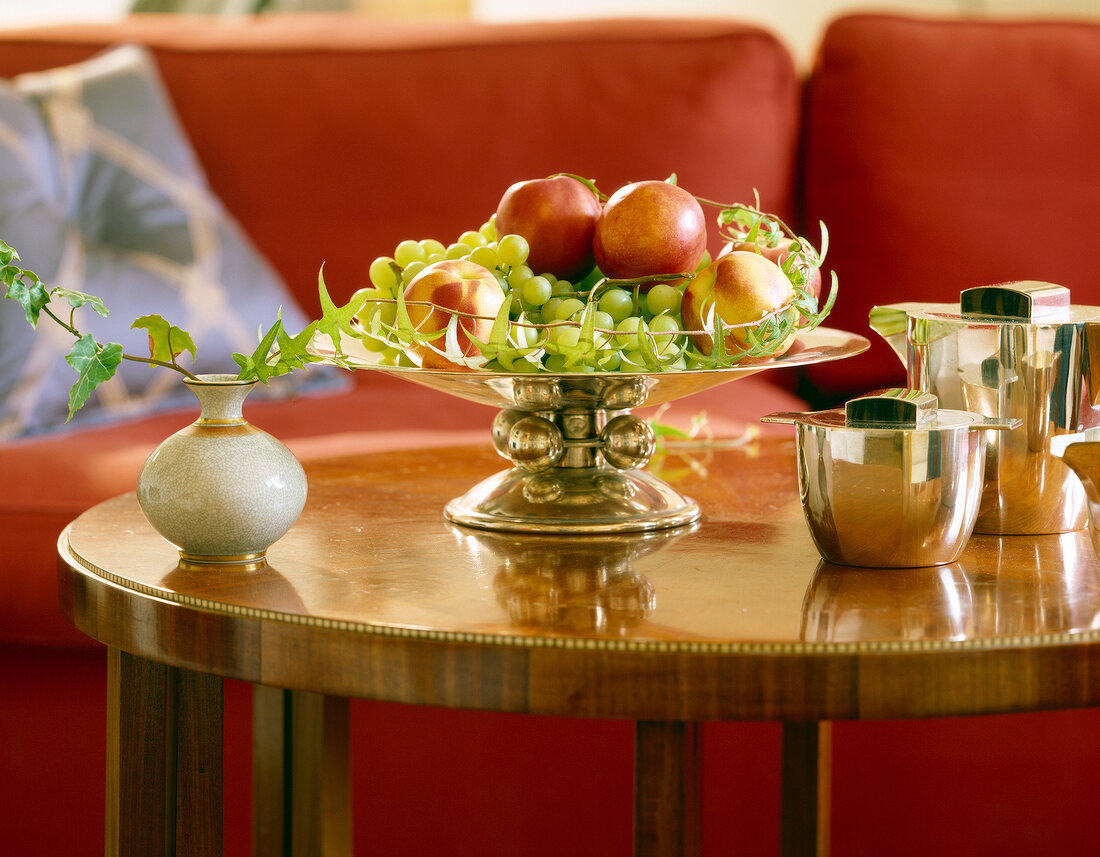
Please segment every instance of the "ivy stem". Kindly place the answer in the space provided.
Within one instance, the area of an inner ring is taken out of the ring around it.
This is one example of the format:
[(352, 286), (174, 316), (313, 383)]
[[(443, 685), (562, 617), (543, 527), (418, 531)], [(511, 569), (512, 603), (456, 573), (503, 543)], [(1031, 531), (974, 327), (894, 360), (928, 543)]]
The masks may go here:
[(189, 379), (197, 381), (201, 380), (198, 376), (177, 363), (164, 361), (122, 353), (122, 359), (175, 370), (184, 375)]
[[(164, 361), (123, 353), (120, 358), (127, 360), (175, 370), (192, 380), (201, 380), (196, 375), (177, 363)], [(61, 319), (46, 305), (42, 311), (78, 340), (84, 335), (72, 324)], [(94, 341), (97, 352), (102, 349), (102, 345), (95, 339)]]

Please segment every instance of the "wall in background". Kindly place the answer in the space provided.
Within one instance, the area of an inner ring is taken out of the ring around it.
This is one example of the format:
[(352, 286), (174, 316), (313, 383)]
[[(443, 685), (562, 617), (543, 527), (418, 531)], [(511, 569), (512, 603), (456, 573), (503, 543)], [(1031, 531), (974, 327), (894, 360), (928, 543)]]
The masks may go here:
[[(358, 13), (397, 17), (469, 15), (479, 20), (495, 22), (624, 16), (732, 17), (763, 25), (785, 41), (800, 64), (807, 67), (824, 25), (839, 14), (869, 8), (873, 4), (841, 0), (727, 0), (271, 0), (274, 8), (338, 8), (342, 7)], [(1100, 19), (1100, 0), (896, 0), (873, 5), (873, 9), (934, 15), (1081, 17)], [(120, 17), (132, 6), (133, 0), (0, 0), (0, 26), (16, 26), (84, 20), (108, 20)], [(236, 5), (235, 0), (224, 0), (227, 9)]]
[(132, 4), (132, 0), (0, 0), (0, 26), (12, 26), (35, 25), (45, 23), (60, 23), (76, 20), (102, 21), (120, 17)]
[(757, 23), (769, 29), (786, 42), (799, 63), (805, 67), (810, 63), (822, 29), (832, 18), (844, 13), (862, 10), (889, 11), (935, 15), (1081, 17), (1100, 19), (1100, 0), (895, 0), (881, 3), (855, 2), (851, 0), (770, 0), (764, 4), (756, 0), (471, 0), (472, 15), (481, 19), (495, 21), (589, 17), (675, 15), (687, 17), (732, 17)]

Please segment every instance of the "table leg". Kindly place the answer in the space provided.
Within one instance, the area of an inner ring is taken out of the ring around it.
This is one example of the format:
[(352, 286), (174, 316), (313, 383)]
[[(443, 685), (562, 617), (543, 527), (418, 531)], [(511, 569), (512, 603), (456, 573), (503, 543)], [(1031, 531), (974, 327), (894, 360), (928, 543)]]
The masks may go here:
[(256, 685), (253, 698), (253, 854), (289, 857), (350, 857), (352, 820), (350, 789), (349, 705), (346, 699)]
[(700, 853), (700, 836), (699, 817), (701, 757), (698, 751), (699, 727), (694, 723), (641, 721), (636, 724), (635, 739), (635, 786), (634, 857), (691, 857)]
[(222, 854), (222, 680), (218, 677), (155, 663), (109, 648), (108, 663), (107, 772), (105, 853), (110, 857), (214, 857)]
[(831, 722), (813, 723), (785, 723), (783, 727), (780, 857), (828, 857), (830, 849), (831, 739)]

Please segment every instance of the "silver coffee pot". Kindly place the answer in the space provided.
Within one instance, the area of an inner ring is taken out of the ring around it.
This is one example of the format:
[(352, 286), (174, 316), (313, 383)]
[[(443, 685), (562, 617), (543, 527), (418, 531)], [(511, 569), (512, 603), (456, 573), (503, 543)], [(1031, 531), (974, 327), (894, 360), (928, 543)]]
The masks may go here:
[(962, 290), (959, 304), (900, 303), (872, 308), (869, 325), (889, 343), (907, 368), (907, 387), (935, 394), (942, 406), (1023, 423), (1017, 431), (988, 433), (984, 485), (975, 532), (995, 534), (1042, 534), (1076, 530), (1086, 525), (1085, 495), (1079, 479), (1050, 449), (1050, 439), (1100, 423), (1100, 307), (1072, 306), (1068, 288), (1044, 282), (1021, 281)]

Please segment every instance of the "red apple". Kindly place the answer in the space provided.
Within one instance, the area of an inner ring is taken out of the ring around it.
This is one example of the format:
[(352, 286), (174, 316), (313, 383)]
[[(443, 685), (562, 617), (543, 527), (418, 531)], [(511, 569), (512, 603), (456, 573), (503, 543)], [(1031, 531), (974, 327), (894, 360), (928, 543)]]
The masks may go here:
[(675, 185), (662, 181), (643, 181), (623, 186), (608, 199), (596, 224), (593, 247), (596, 264), (607, 277), (629, 279), (661, 274), (689, 273), (695, 271), (706, 249), (707, 239), (706, 221), (701, 205), (690, 193)]
[[(784, 236), (779, 238), (776, 246), (768, 246), (764, 244), (744, 241), (736, 241), (730, 245), (732, 250), (756, 252), (770, 259), (778, 265), (782, 266), (791, 254), (790, 247), (795, 239)], [(803, 266), (803, 273), (807, 281), (806, 288), (814, 297), (819, 297), (820, 293), (822, 280), (820, 268), (815, 268), (808, 270), (808, 266)]]
[[(419, 332), (430, 333), (446, 329), (455, 311), (479, 317), (458, 316), (457, 340), (463, 356), (469, 357), (478, 354), (478, 346), (470, 340), (470, 333), (483, 342), (488, 340), (496, 316), (504, 300), (503, 290), (492, 272), (468, 259), (441, 260), (425, 267), (408, 283), (403, 295), (412, 324)], [(422, 343), (413, 344), (409, 350), (419, 357), (424, 368), (441, 369), (466, 368), (432, 349), (446, 350), (445, 335), (432, 340), (430, 345)], [(413, 302), (430, 302), (433, 306)]]
[(594, 268), (592, 241), (596, 222), (601, 210), (600, 202), (593, 192), (580, 181), (565, 175), (549, 178), (528, 180), (512, 184), (504, 193), (497, 207), (495, 224), (498, 237), (512, 233), (521, 235), (527, 240), (530, 250), (527, 264), (537, 273), (550, 273), (559, 278), (571, 281), (582, 278)]
[[(712, 311), (727, 325), (749, 324), (782, 307), (794, 298), (793, 286), (782, 270), (775, 262), (756, 252), (732, 250), (722, 254), (709, 266), (695, 276), (686, 286), (681, 306), (681, 317), (686, 330), (691, 331), (692, 342), (699, 351), (709, 355), (713, 350), (713, 323), (708, 324)], [(726, 338), (726, 350), (732, 353), (743, 349), (747, 340), (746, 327), (729, 328)], [(793, 334), (778, 348), (776, 355), (785, 352), (794, 342)]]

